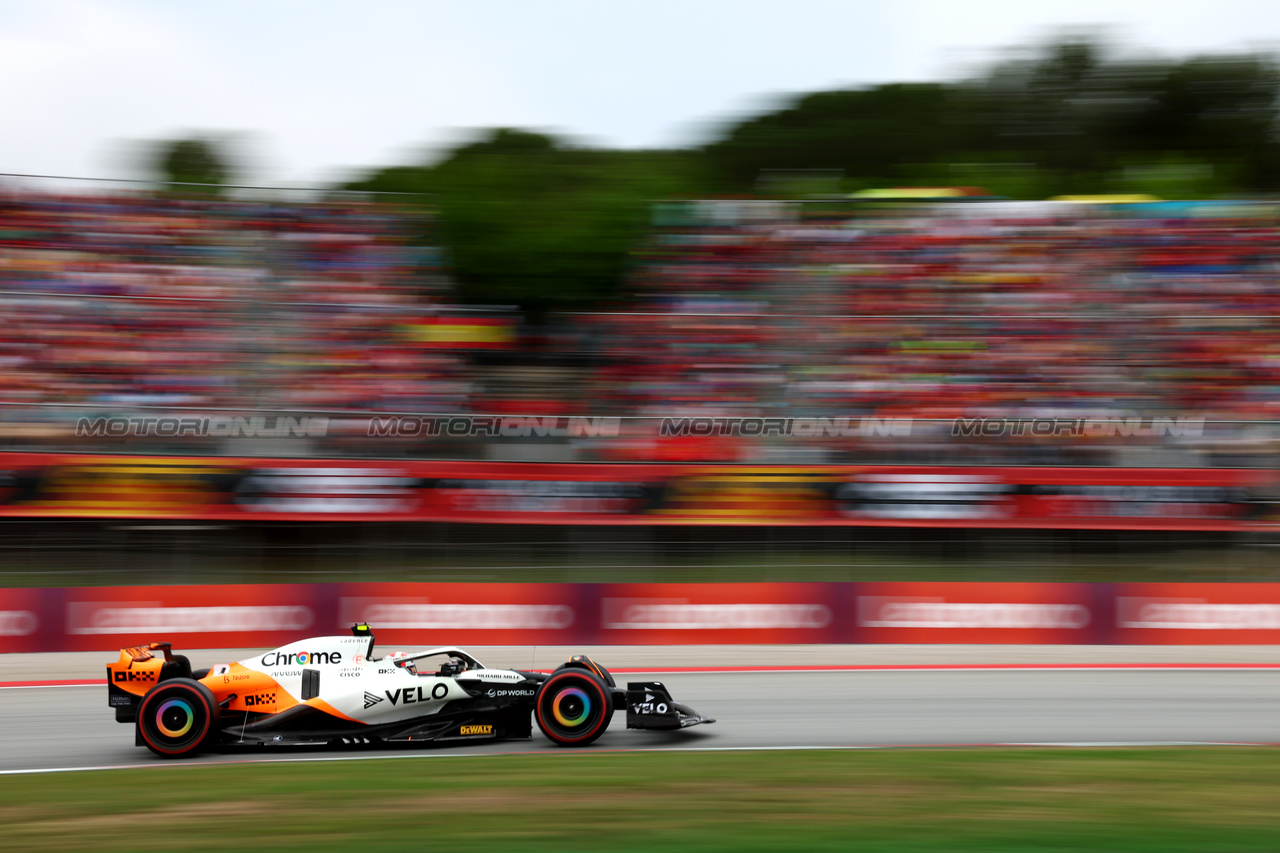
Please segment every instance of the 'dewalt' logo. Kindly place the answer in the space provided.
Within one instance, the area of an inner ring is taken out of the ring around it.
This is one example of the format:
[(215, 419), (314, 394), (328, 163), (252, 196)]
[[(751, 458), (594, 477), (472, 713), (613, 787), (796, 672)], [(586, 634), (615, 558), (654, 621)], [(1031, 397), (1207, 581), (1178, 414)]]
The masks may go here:
[(342, 662), (342, 656), (340, 652), (299, 652), (284, 654), (272, 651), (266, 654), (261, 660), (261, 665), (269, 667), (278, 666), (301, 665), (338, 664)]
[(488, 724), (483, 725), (464, 725), (460, 726), (459, 734), (463, 736), (472, 735), (491, 735), (493, 732), (493, 726)]

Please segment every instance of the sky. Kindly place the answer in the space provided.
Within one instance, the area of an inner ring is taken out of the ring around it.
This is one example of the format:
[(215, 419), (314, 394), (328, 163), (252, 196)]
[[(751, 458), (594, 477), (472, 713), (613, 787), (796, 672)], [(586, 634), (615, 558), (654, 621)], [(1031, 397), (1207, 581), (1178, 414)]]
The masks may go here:
[(0, 0), (0, 172), (124, 178), (147, 177), (147, 154), (161, 140), (202, 133), (228, 140), (244, 183), (298, 186), (337, 181), (380, 166), (427, 162), (487, 127), (525, 127), (558, 133), (586, 144), (633, 148), (697, 144), (731, 121), (777, 107), (796, 93), (897, 81), (940, 80), (971, 73), (1017, 47), (1033, 46), (1062, 31), (1098, 30), (1130, 51), (1176, 57), (1209, 52), (1280, 49), (1280, 16), (1272, 0), (1217, 0), (1213, 2), (958, 0), (844, 0), (630, 0), (544, 0), (538, 3), (497, 0), (374, 0), (341, 2), (284, 0)]

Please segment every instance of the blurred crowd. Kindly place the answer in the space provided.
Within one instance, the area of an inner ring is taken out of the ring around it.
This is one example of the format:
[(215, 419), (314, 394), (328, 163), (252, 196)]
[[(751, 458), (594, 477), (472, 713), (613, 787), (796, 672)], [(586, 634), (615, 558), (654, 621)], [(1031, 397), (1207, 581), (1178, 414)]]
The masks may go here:
[(0, 399), (37, 409), (70, 403), (87, 411), (118, 411), (121, 407), (318, 408), (398, 408), (454, 411), (467, 408), (466, 365), (459, 357), (415, 346), (412, 330), (435, 312), (442, 297), (438, 250), (421, 246), (407, 218), (366, 203), (258, 203), (126, 195), (0, 192), (0, 301), (7, 319), (0, 345)]
[[(1106, 442), (1028, 436), (990, 448), (979, 441), (951, 442), (952, 418), (1206, 418), (1205, 434), (1220, 457), (1267, 435), (1245, 425), (1216, 427), (1212, 421), (1275, 419), (1280, 413), (1280, 256), (1275, 206), (1208, 203), (1107, 204), (1101, 201), (866, 206), (855, 212), (824, 212), (819, 206), (736, 203), (704, 204), (669, 217), (670, 224), (655, 231), (636, 288), (639, 297), (624, 313), (595, 317), (602, 356), (596, 391), (613, 408), (637, 415), (912, 417), (914, 442), (833, 441), (825, 443), (821, 458), (857, 459), (890, 454), (905, 462), (923, 450), (954, 456), (1109, 462), (1116, 448)], [(735, 453), (758, 456), (762, 442), (741, 441)], [(795, 456), (794, 441), (776, 451)]]
[[(520, 346), (494, 364), (457, 339), (447, 347), (424, 331), (454, 310), (440, 248), (429, 244), (422, 221), (368, 201), (257, 202), (133, 195), (0, 192), (0, 395), (6, 440), (38, 443), (80, 415), (174, 408), (185, 410), (472, 413), (627, 415), (620, 438), (542, 443), (533, 458), (720, 461), (957, 461), (1116, 464), (1138, 450), (1181, 453), (1151, 463), (1237, 464), (1271, 452), (1271, 428), (1214, 421), (1258, 422), (1280, 415), (1280, 249), (1273, 205), (998, 203), (832, 206), (748, 202), (694, 203), (663, 207), (628, 288), (631, 298), (608, 311), (571, 316), (539, 344), (588, 354), (571, 368), (540, 377), (522, 370)], [(1203, 437), (1115, 442), (1067, 436), (956, 440), (951, 418), (1204, 417)], [(912, 418), (910, 440), (858, 435), (791, 440), (734, 436), (662, 438), (659, 419), (679, 416)], [(356, 447), (338, 430), (309, 452), (486, 454), (485, 446), (403, 441), (393, 449)]]

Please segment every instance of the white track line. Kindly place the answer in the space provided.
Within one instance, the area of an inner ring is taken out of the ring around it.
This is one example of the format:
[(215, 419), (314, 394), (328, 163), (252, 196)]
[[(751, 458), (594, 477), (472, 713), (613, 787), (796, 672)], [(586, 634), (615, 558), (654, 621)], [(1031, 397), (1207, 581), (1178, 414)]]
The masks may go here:
[(0, 770), (0, 776), (10, 776), (78, 772), (146, 769), (167, 769), (314, 762), (374, 761), (400, 759), (475, 759), (517, 756), (544, 756), (583, 757), (594, 755), (632, 753), (700, 753), (747, 752), (923, 750), (963, 750), (999, 748), (1066, 748), (1071, 749), (1175, 747), (1274, 747), (1278, 744), (1261, 742), (1141, 741), (1125, 742), (1043, 742), (939, 745), (933, 744), (750, 746), (728, 747), (663, 747), (585, 751), (556, 749), (530, 752), (480, 753), (424, 753), (381, 755), (304, 756), (226, 761), (175, 762), (159, 759), (151, 763), (117, 765)]
[[(895, 665), (843, 666), (804, 668), (768, 667), (757, 668), (695, 669), (684, 668), (668, 669), (661, 668), (643, 669), (630, 668), (614, 673), (622, 676), (643, 675), (678, 675), (816, 674), (844, 673), (855, 674), (965, 672), (1078, 672), (1083, 671), (1102, 672), (1161, 671), (1179, 672), (1196, 671), (1237, 672), (1280, 671), (1280, 664), (1272, 663), (1136, 663), (1114, 664), (1081, 663), (1077, 664), (983, 664)], [(85, 684), (0, 684), (0, 690), (79, 688), (96, 688), (105, 684), (105, 677), (101, 683)]]

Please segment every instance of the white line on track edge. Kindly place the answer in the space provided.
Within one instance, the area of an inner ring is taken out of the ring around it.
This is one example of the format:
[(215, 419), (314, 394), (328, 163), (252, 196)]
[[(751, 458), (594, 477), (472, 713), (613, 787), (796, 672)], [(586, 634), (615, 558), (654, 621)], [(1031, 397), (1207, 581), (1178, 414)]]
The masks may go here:
[[(620, 675), (713, 675), (867, 673), (874, 674), (891, 673), (988, 672), (1068, 671), (1117, 672), (1144, 671), (1166, 671), (1177, 672), (1196, 671), (1241, 672), (1273, 671), (1280, 670), (1280, 664), (1269, 662), (1196, 663), (1173, 664), (1141, 662), (1103, 665), (1086, 663), (1076, 664), (964, 664), (914, 665), (902, 666), (890, 665), (842, 666), (806, 668), (770, 667), (738, 669), (731, 668), (719, 669), (668, 669), (659, 667), (649, 669), (627, 668), (616, 673)], [(85, 684), (0, 684), (0, 690), (27, 689), (46, 689), (98, 687), (105, 683), (104, 679)]]
[(628, 753), (765, 752), (814, 751), (870, 751), (919, 749), (942, 750), (995, 748), (1117, 748), (1182, 747), (1270, 747), (1278, 744), (1262, 742), (1161, 741), (1126, 741), (1122, 742), (1029, 742), (950, 744), (819, 745), (707, 747), (660, 747), (633, 749), (610, 749), (591, 751), (542, 750), (531, 752), (469, 753), (427, 753), (380, 755), (306, 756), (254, 759), (239, 761), (205, 761), (180, 763), (158, 760), (154, 763), (74, 767), (34, 768), (0, 770), (0, 776), (9, 776), (79, 772), (167, 768), (171, 769), (289, 763), (319, 762), (372, 761), (399, 759), (474, 759), (495, 757), (556, 755), (568, 757)]

